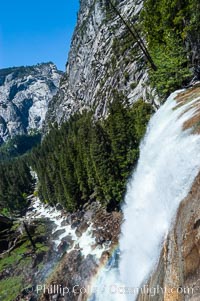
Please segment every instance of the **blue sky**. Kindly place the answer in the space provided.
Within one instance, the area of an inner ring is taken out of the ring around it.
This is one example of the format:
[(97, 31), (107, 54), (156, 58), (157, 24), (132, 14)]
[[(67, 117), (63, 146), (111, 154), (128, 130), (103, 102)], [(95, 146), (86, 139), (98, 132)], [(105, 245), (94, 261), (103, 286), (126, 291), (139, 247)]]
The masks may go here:
[(43, 62), (53, 61), (59, 69), (64, 70), (67, 59), (71, 38), (76, 23), (79, 4), (79, 0), (31, 0), (27, 1), (23, 0), (1, 0), (0, 17), (0, 68), (25, 65), (31, 65)]

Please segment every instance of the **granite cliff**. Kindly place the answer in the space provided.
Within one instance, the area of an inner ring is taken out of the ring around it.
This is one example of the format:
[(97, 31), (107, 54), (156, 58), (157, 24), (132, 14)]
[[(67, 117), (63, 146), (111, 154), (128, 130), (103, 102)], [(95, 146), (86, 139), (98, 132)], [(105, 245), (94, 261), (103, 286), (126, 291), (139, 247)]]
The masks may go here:
[[(107, 1), (101, 1), (85, 0), (80, 2), (80, 9), (77, 23), (72, 40), (71, 47), (64, 77), (62, 78), (59, 91), (49, 104), (46, 121), (46, 124), (57, 122), (61, 123), (74, 113), (85, 109), (92, 110), (97, 118), (104, 116), (108, 113), (108, 104), (113, 100), (113, 91), (117, 90), (123, 93), (125, 98), (127, 97), (129, 103), (134, 103), (139, 99), (156, 104), (157, 102), (156, 98), (152, 96), (152, 89), (149, 88), (147, 69), (148, 69), (147, 63), (136, 41), (130, 34), (126, 27), (110, 6)], [(115, 1), (117, 8), (121, 13), (125, 20), (130, 20), (137, 23), (142, 6), (143, 1)]]
[(15, 67), (0, 70), (0, 144), (16, 135), (26, 134), (34, 130), (41, 130), (48, 106), (49, 102), (58, 90), (59, 83), (62, 73), (63, 72), (58, 71), (56, 67), (53, 63), (43, 63), (35, 66), (27, 67)]

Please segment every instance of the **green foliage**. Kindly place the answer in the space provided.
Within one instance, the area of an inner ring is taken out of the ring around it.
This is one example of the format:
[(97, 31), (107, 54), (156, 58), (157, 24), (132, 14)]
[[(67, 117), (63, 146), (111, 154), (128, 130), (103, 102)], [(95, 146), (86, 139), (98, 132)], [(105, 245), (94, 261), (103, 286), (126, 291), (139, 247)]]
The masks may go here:
[(197, 44), (199, 39), (200, 21), (200, 3), (196, 0), (183, 1), (177, 0), (167, 1), (169, 0), (145, 0), (142, 16), (144, 34), (146, 35), (149, 50), (154, 61), (158, 68), (158, 70), (150, 73), (150, 79), (153, 85), (162, 96), (168, 94), (188, 81), (191, 76), (189, 69), (191, 65), (196, 63), (192, 58), (190, 47), (195, 43), (195, 38)]
[(15, 212), (22, 212), (27, 205), (26, 195), (33, 191), (33, 187), (34, 181), (31, 175), (29, 167), (23, 158), (17, 160), (16, 159), (8, 162), (0, 163), (0, 209), (1, 211), (10, 213)]
[[(29, 242), (27, 241), (26, 240), (23, 244), (9, 253), (11, 254), (7, 254), (1, 259), (0, 264), (0, 272), (1, 272), (6, 268), (14, 267), (17, 263), (18, 262), (23, 259), (23, 255), (26, 251), (30, 250)], [(26, 264), (24, 262), (24, 264), (22, 266)]]
[(24, 153), (26, 153), (41, 142), (41, 134), (33, 132), (31, 135), (26, 135), (16, 136), (12, 139), (5, 143), (0, 147), (0, 212), (8, 217), (14, 213), (22, 213), (28, 204), (27, 199), (28, 194), (32, 193), (34, 188), (34, 180), (31, 175), (29, 166), (27, 161), (28, 155)]
[(22, 290), (23, 286), (22, 276), (17, 276), (16, 277), (12, 277), (2, 280), (1, 279), (0, 286), (0, 300), (12, 301), (16, 298), (18, 293)]
[(131, 89), (133, 90), (137, 87), (137, 83), (136, 82), (132, 82), (130, 85)]
[(129, 81), (130, 77), (129, 73), (126, 71), (124, 74), (125, 82), (127, 83)]
[(95, 121), (91, 112), (85, 112), (73, 116), (58, 129), (56, 125), (45, 138), (40, 146), (31, 153), (31, 164), (34, 170), (36, 170), (39, 180), (39, 189), (38, 194), (43, 201), (46, 200), (52, 204), (59, 202), (70, 211), (74, 211), (90, 199), (96, 199), (106, 206), (112, 204), (114, 207), (122, 201), (127, 179), (136, 163), (139, 155), (139, 143), (144, 134), (146, 126), (151, 114), (152, 110), (151, 106), (140, 100), (130, 108), (123, 95), (113, 90), (113, 96), (114, 100), (110, 105), (109, 110), (109, 114), (106, 120)]
[(11, 158), (17, 157), (22, 155), (26, 153), (26, 152), (30, 150), (41, 142), (41, 135), (42, 134), (33, 132), (32, 134), (28, 135), (16, 135), (16, 136), (5, 143), (0, 147), (0, 161), (3, 161), (8, 160)]
[(0, 214), (6, 216), (6, 217), (10, 217), (10, 212), (8, 208), (3, 208), (0, 210)]
[[(28, 254), (31, 250), (31, 246), (29, 241), (25, 238), (23, 238), (15, 249), (3, 256), (0, 261), (0, 273), (6, 270), (11, 271), (10, 276), (0, 280), (0, 300), (12, 301), (17, 299), (16, 298), (21, 292), (21, 291), (25, 289), (25, 286), (29, 284), (29, 280), (27, 279), (27, 275), (26, 271), (28, 271), (33, 268), (34, 262), (34, 258)], [(48, 252), (49, 248), (46, 244), (37, 242), (36, 245), (36, 256), (40, 257), (44, 252)], [(37, 271), (42, 271), (44, 262), (37, 265)], [(36, 233), (37, 239), (42, 233)], [(13, 227), (12, 230), (16, 230)]]
[(183, 50), (181, 46), (175, 44), (175, 41), (170, 40), (172, 41), (168, 42), (175, 45), (170, 45), (163, 47), (159, 45), (154, 47), (154, 61), (159, 70), (150, 72), (150, 76), (151, 84), (156, 87), (158, 92), (161, 96), (165, 96), (179, 88), (184, 84), (188, 82), (192, 75), (187, 62), (187, 57)]

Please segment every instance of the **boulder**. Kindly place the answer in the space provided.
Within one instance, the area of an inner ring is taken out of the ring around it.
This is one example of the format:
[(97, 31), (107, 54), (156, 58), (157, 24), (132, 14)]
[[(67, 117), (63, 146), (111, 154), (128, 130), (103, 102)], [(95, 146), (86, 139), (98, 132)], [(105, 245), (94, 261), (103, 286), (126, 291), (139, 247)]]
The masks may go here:
[(63, 206), (61, 204), (57, 203), (56, 206), (56, 210), (60, 211), (63, 210)]
[(77, 228), (75, 234), (76, 232), (77, 237), (81, 237), (83, 233), (87, 230), (89, 226), (85, 220), (84, 222), (80, 224)]
[(52, 234), (52, 238), (53, 240), (59, 238), (59, 236), (63, 234), (65, 231), (65, 229), (61, 229), (56, 231)]
[(58, 251), (61, 253), (67, 252), (66, 251), (70, 248), (71, 248), (74, 242), (72, 239), (73, 238), (69, 235), (65, 237), (64, 237), (58, 247)]

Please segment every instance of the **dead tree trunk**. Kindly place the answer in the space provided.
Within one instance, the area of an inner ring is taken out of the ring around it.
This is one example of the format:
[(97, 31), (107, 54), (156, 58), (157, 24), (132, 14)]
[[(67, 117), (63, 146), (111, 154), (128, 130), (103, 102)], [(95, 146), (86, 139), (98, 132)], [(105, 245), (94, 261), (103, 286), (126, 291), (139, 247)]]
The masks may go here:
[(32, 238), (27, 226), (24, 220), (23, 223), (23, 224), (26, 232), (30, 241), (34, 251), (36, 250), (36, 246)]

